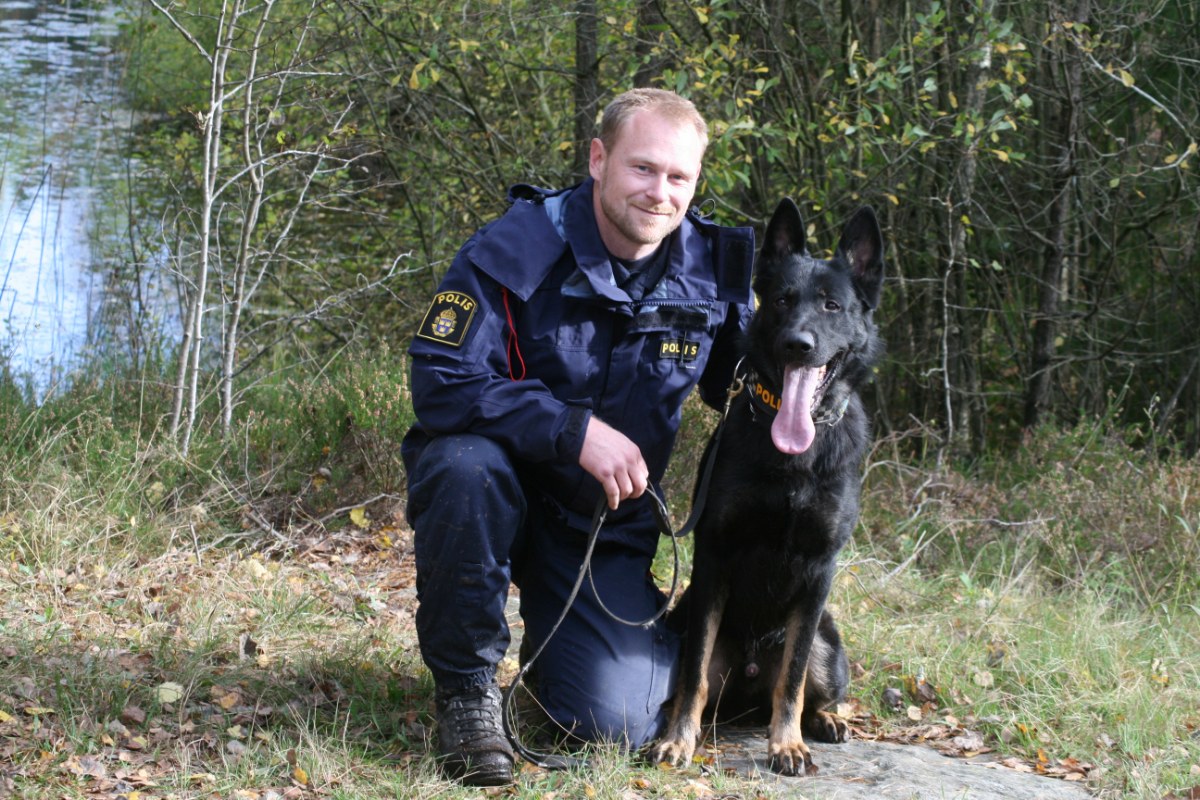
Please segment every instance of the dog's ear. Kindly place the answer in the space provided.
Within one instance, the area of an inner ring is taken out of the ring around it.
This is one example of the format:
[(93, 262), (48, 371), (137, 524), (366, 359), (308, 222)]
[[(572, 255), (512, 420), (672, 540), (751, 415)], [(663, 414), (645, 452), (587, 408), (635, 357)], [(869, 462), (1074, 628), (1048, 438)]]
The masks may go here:
[(837, 249), (839, 256), (848, 263), (854, 283), (865, 305), (870, 309), (876, 308), (880, 298), (884, 273), (883, 239), (876, 215), (870, 206), (864, 206), (858, 210), (845, 226)]
[(785, 197), (779, 203), (767, 227), (763, 248), (763, 257), (782, 257), (794, 254), (801, 255), (807, 254), (805, 225), (800, 210), (790, 198)]

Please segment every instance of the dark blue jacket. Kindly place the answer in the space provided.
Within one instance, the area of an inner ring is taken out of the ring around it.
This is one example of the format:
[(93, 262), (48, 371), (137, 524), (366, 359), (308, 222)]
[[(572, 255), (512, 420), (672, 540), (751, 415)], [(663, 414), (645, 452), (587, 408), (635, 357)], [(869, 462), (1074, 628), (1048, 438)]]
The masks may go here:
[[(409, 464), (430, 435), (473, 432), (503, 443), (530, 484), (538, 486), (576, 527), (586, 528), (601, 493), (601, 485), (578, 464), (586, 424), (593, 413), (637, 443), (649, 467), (651, 481), (658, 487), (673, 447), (685, 397), (697, 384), (705, 403), (720, 408), (736, 363), (738, 341), (752, 310), (750, 282), (754, 245), (752, 228), (721, 228), (691, 213), (669, 240), (669, 260), (662, 280), (637, 303), (616, 284), (610, 260), (594, 220), (591, 179), (571, 189), (553, 193), (521, 185), (510, 190), (511, 209), (502, 217), (479, 230), (456, 255), (410, 347), (413, 403), (418, 421), (404, 441)], [(650, 498), (627, 501), (608, 517), (604, 537), (654, 549)]]

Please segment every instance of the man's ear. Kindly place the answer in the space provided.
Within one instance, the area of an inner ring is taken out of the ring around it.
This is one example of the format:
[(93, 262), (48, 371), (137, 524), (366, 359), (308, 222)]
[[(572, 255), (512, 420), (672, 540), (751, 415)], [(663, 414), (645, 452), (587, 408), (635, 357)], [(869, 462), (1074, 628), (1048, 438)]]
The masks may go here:
[(605, 148), (602, 142), (599, 138), (593, 138), (590, 145), (589, 162), (589, 173), (593, 179), (599, 180), (602, 173), (603, 162), (606, 156)]

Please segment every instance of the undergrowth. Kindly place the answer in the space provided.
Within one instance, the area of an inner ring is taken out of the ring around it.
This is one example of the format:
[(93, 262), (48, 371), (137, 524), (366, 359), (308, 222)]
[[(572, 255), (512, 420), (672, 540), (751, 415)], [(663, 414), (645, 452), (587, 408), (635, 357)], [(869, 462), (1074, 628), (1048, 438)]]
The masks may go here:
[[(403, 522), (403, 471), (397, 448), (411, 418), (402, 356), (380, 351), (350, 354), (246, 387), (235, 436), (224, 442), (205, 428), (185, 458), (165, 434), (171, 399), (145, 376), (84, 380), (36, 405), (8, 378), (0, 384), (0, 796), (196, 798), (479, 796), (440, 782), (429, 754), (434, 732), (431, 684), (415, 650), (411, 533)], [(951, 728), (978, 734), (979, 748), (1035, 771), (1081, 777), (1099, 797), (1161, 798), (1200, 785), (1200, 612), (1197, 575), (1200, 469), (1190, 459), (1133, 448), (1115, 430), (1042, 430), (1018, 452), (964, 469), (938, 468), (906, 453), (900, 441), (880, 441), (867, 463), (862, 516), (831, 597), (855, 668), (846, 713), (864, 735), (907, 741)], [(514, 797), (763, 796), (765, 784), (714, 770), (662, 770), (600, 747), (589, 770), (577, 773), (523, 772)], [(689, 405), (675, 463), (665, 483), (677, 525), (690, 507), (691, 478), (714, 417)], [(670, 558), (655, 569), (666, 582)]]

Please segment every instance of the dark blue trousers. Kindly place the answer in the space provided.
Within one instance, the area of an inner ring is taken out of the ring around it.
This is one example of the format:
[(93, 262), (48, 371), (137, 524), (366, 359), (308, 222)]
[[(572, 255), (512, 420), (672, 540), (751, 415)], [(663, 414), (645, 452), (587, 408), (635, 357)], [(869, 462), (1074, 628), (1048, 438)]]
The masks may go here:
[[(471, 434), (433, 437), (409, 466), (408, 518), (414, 529), (419, 603), (416, 619), (421, 654), (440, 691), (451, 691), (491, 681), (511, 639), (503, 611), (511, 581), (520, 588), (520, 611), (530, 645), (539, 647), (561, 613), (579, 572), (586, 547), (586, 533), (568, 527), (521, 477), (504, 449), (491, 440)], [(612, 543), (598, 545), (591, 560), (596, 592), (586, 580), (569, 613), (535, 664), (537, 697), (554, 721), (586, 740), (622, 742), (635, 749), (657, 738), (665, 724), (665, 702), (671, 694), (679, 649), (678, 637), (661, 622), (647, 628), (623, 625), (599, 607), (596, 595), (615, 614), (632, 621), (650, 617), (665, 600), (649, 575), (651, 556), (632, 548)]]

